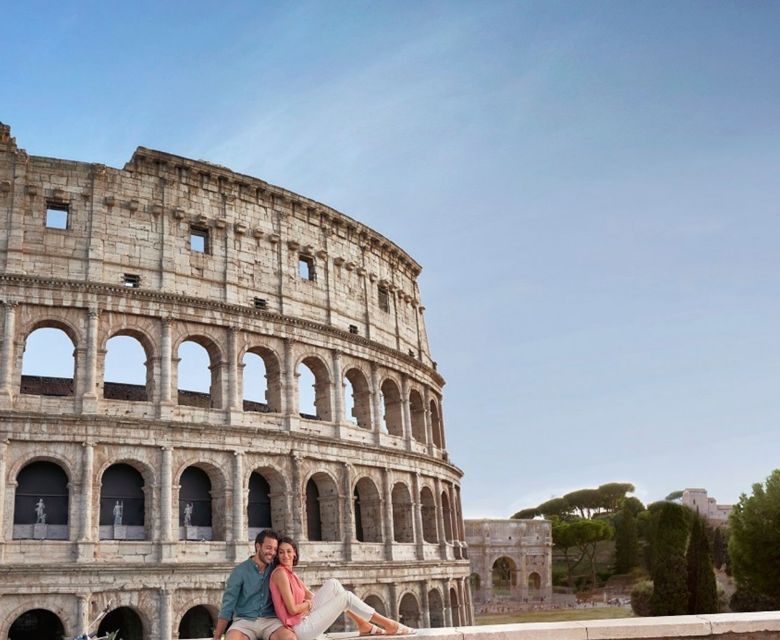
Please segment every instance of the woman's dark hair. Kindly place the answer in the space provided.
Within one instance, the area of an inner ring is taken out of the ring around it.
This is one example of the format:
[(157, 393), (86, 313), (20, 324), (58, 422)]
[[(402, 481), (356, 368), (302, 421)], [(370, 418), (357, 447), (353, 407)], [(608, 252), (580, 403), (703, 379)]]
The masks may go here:
[(295, 555), (293, 561), (293, 566), (297, 565), (299, 560), (299, 555), (298, 548), (296, 543), (291, 537), (284, 536), (279, 539), (278, 545), (280, 546), (285, 543), (290, 545), (293, 549)]

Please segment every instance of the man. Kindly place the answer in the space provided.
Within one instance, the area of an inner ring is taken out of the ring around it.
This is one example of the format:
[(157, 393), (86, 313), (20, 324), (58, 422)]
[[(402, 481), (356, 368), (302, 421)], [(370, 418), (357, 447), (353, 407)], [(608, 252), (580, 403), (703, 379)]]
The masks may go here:
[(228, 625), (232, 619), (234, 621), (224, 640), (296, 640), (295, 634), (289, 629), (283, 626), (275, 614), (269, 588), (273, 562), (276, 556), (279, 536), (274, 530), (263, 530), (257, 536), (255, 542), (255, 554), (237, 566), (231, 573), (227, 580), (213, 640), (220, 640)]

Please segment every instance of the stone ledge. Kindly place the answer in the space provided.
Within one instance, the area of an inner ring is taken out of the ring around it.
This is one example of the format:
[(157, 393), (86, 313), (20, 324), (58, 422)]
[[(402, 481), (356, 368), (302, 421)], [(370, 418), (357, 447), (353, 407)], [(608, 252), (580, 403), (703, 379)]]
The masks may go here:
[[(679, 638), (729, 635), (728, 639), (739, 638), (762, 640), (780, 638), (780, 610), (766, 612), (717, 614), (600, 620), (569, 622), (525, 623), (430, 629), (419, 629), (414, 637), (441, 640), (575, 640), (630, 639), (636, 638), (666, 640), (675, 640)], [(359, 636), (353, 632), (326, 634), (330, 640), (353, 640)]]

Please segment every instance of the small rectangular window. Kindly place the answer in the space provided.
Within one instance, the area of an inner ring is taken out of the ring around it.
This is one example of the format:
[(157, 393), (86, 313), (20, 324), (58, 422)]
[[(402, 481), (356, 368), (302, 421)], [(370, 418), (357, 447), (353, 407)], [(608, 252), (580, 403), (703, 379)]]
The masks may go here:
[(385, 312), (390, 312), (389, 294), (388, 290), (381, 286), (378, 290), (378, 301), (380, 309)]
[(299, 257), (299, 274), (302, 279), (312, 281), (316, 281), (316, 275), (314, 257), (300, 254)]
[(138, 288), (140, 285), (140, 276), (136, 274), (125, 273), (123, 276), (123, 283), (125, 287), (130, 288)]
[(48, 203), (46, 213), (46, 228), (68, 230), (69, 216), (69, 206), (65, 204)]
[(198, 253), (208, 254), (210, 252), (209, 239), (209, 230), (206, 228), (195, 226), (190, 226), (190, 241), (191, 251)]
[(256, 297), (254, 299), (254, 307), (257, 309), (267, 309), (268, 305), (267, 300), (262, 298)]
[(350, 324), (349, 327), (349, 332), (352, 334), (358, 334), (359, 332), (358, 328), (356, 325)]

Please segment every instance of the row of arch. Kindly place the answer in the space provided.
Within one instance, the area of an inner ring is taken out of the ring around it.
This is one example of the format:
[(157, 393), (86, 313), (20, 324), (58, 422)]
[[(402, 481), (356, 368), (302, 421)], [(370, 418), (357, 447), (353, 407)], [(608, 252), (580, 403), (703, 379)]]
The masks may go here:
[[(397, 605), (397, 616), (402, 623), (416, 628), (423, 627), (438, 628), (469, 623), (467, 594), (460, 593), (456, 586), (445, 587), (443, 592), (438, 586), (425, 591), (422, 604), (416, 593), (407, 591), (401, 595)], [(45, 603), (36, 602), (34, 608), (24, 609), (19, 613), (12, 613), (9, 620), (1, 621), (8, 630), (7, 640), (57, 640), (79, 634), (81, 630), (68, 630), (56, 611), (45, 607)], [(100, 636), (115, 631), (124, 640), (144, 640), (151, 637), (154, 616), (134, 606), (120, 606), (113, 609), (100, 621), (97, 631)], [(217, 608), (210, 604), (199, 604), (188, 608), (175, 625), (177, 630), (175, 636), (181, 640), (212, 637), (217, 617)], [(375, 593), (370, 593), (362, 598), (382, 615), (397, 617), (396, 613), (389, 610), (383, 598)], [(344, 629), (345, 617), (330, 629), (334, 631)], [(162, 629), (163, 638), (167, 635)]]
[[(268, 345), (247, 345), (232, 358), (226, 357), (215, 338), (206, 335), (186, 333), (171, 341), (171, 359), (178, 365), (168, 380), (157, 381), (164, 361), (147, 328), (118, 328), (108, 332), (104, 341), (98, 343), (98, 352), (104, 356), (94, 365), (104, 372), (94, 382), (97, 394), (108, 400), (155, 401), (170, 393), (171, 384), (178, 389), (176, 401), (181, 405), (223, 409), (232, 408), (265, 413), (297, 413), (305, 418), (336, 422), (347, 422), (364, 429), (377, 429), (402, 438), (407, 432), (414, 441), (444, 449), (443, 428), (438, 398), (391, 373), (375, 376), (358, 360), (341, 367), (340, 354), (329, 363), (319, 354), (301, 354), (291, 363), (292, 375), (287, 377), (285, 364), (287, 356)], [(67, 321), (48, 319), (35, 322), (22, 332), (17, 367), (20, 372), (19, 391), (23, 394), (76, 396), (79, 353), (77, 332)], [(45, 354), (36, 358), (38, 351)]]
[[(353, 528), (350, 537), (358, 542), (385, 543), (388, 533), (383, 526), (385, 509), (391, 510), (392, 542), (452, 542), (459, 537), (459, 505), (453, 505), (448, 490), (439, 492), (425, 483), (414, 496), (406, 482), (398, 481), (392, 484), (388, 505), (371, 476), (361, 476), (354, 482), (350, 499)], [(15, 489), (13, 519), (13, 538), (48, 538), (69, 539), (70, 489), (68, 474), (59, 463), (46, 459), (37, 459), (24, 464), (14, 476)], [(99, 475), (99, 532), (101, 538), (120, 539), (150, 539), (154, 497), (149, 489), (155, 484), (153, 469), (137, 461), (125, 460), (110, 464)], [(185, 467), (172, 481), (178, 486), (178, 514), (179, 538), (225, 540), (225, 518), (219, 516), (227, 506), (226, 481), (217, 468), (194, 464)], [(245, 497), (245, 540), (252, 539), (257, 530), (268, 527), (289, 529), (287, 492), (289, 484), (279, 472), (269, 466), (251, 471), (245, 490), (238, 489), (238, 494)], [(337, 481), (327, 471), (317, 471), (305, 480), (303, 505), (305, 528), (303, 534), (308, 541), (338, 541), (344, 538), (340, 496)], [(416, 509), (421, 517), (415, 525)]]

